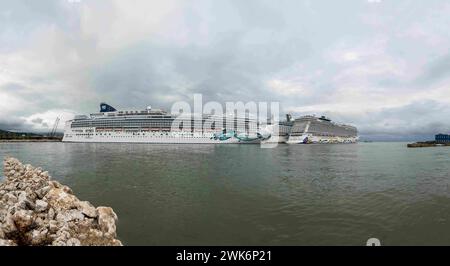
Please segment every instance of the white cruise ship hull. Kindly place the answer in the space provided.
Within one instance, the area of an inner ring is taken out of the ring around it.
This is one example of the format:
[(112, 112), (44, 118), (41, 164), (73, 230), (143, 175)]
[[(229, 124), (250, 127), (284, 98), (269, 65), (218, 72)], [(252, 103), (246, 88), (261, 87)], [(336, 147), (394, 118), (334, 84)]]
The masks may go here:
[(307, 135), (304, 135), (300, 136), (290, 136), (286, 143), (289, 144), (330, 144), (334, 143), (338, 144), (349, 143), (357, 143), (359, 138), (355, 137), (335, 137), (319, 136)]
[(225, 140), (214, 139), (214, 134), (202, 134), (163, 132), (141, 132), (137, 133), (117, 132), (106, 132), (100, 133), (96, 132), (88, 133), (77, 133), (66, 131), (62, 141), (65, 142), (76, 142), (99, 143), (142, 143), (165, 144), (254, 144), (261, 143), (261, 140), (255, 140), (243, 141), (233, 137)]

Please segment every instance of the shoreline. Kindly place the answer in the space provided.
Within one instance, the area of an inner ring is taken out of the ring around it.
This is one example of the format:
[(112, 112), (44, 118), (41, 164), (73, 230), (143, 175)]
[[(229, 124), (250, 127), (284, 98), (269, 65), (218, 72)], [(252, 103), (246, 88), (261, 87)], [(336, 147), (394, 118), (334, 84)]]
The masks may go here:
[(62, 140), (60, 139), (0, 139), (0, 143), (9, 143), (26, 142), (62, 142)]
[(3, 164), (3, 170), (5, 177), (0, 184), (0, 246), (122, 246), (122, 242), (117, 239), (116, 224), (118, 217), (112, 208), (103, 206), (96, 207), (89, 202), (79, 199), (74, 193), (71, 188), (52, 179), (48, 172), (39, 167), (36, 168), (28, 164), (23, 164), (17, 159), (10, 157), (5, 157)]
[(407, 144), (407, 147), (410, 148), (420, 148), (437, 147), (450, 147), (450, 143), (442, 144), (443, 143), (429, 142), (417, 142), (415, 143), (411, 143)]

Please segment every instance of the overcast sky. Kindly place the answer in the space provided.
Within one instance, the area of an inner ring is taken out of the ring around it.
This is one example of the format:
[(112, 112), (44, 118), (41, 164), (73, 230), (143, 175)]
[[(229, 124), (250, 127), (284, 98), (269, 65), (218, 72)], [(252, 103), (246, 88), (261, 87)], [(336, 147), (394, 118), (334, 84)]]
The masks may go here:
[(430, 138), (436, 133), (450, 131), (450, 1), (367, 0), (329, 1), (268, 1), (258, 0), (126, 1), (120, 0), (102, 1), (72, 0), (38, 1), (0, 0), (0, 129), (19, 130), (45, 130), (52, 125), (56, 116), (71, 117), (73, 113), (82, 114), (98, 111), (98, 104), (103, 101), (119, 108), (131, 107), (144, 108), (148, 105), (169, 109), (172, 103), (179, 100), (190, 100), (194, 93), (202, 93), (205, 101), (279, 101), (283, 111), (295, 114), (324, 114), (337, 121), (356, 125), (363, 137), (375, 139)]

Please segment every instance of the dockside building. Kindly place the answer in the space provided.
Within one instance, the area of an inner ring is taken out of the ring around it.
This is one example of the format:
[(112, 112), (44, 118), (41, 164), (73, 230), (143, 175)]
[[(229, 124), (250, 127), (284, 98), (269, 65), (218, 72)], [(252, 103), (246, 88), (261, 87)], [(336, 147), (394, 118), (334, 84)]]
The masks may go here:
[(450, 143), (450, 135), (448, 134), (439, 134), (435, 136), (435, 139), (436, 143), (442, 144), (446, 143)]

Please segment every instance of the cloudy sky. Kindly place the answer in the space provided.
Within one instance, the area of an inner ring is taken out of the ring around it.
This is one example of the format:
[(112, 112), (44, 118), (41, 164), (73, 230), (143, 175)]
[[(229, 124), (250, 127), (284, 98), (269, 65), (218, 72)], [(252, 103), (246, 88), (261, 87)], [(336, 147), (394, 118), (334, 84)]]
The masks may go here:
[(58, 116), (68, 119), (75, 113), (90, 113), (98, 110), (98, 104), (103, 101), (119, 108), (152, 106), (169, 109), (174, 101), (192, 99), (194, 93), (202, 93), (204, 100), (227, 101), (279, 101), (283, 111), (295, 114), (325, 114), (338, 121), (356, 125), (364, 138), (384, 139), (431, 138), (434, 133), (450, 131), (450, 1), (354, 0), (341, 1), (295, 0), (287, 1), (241, 0), (205, 1), (201, 0), (183, 1), (64, 0), (38, 1), (0, 0), (0, 129), (46, 131)]

